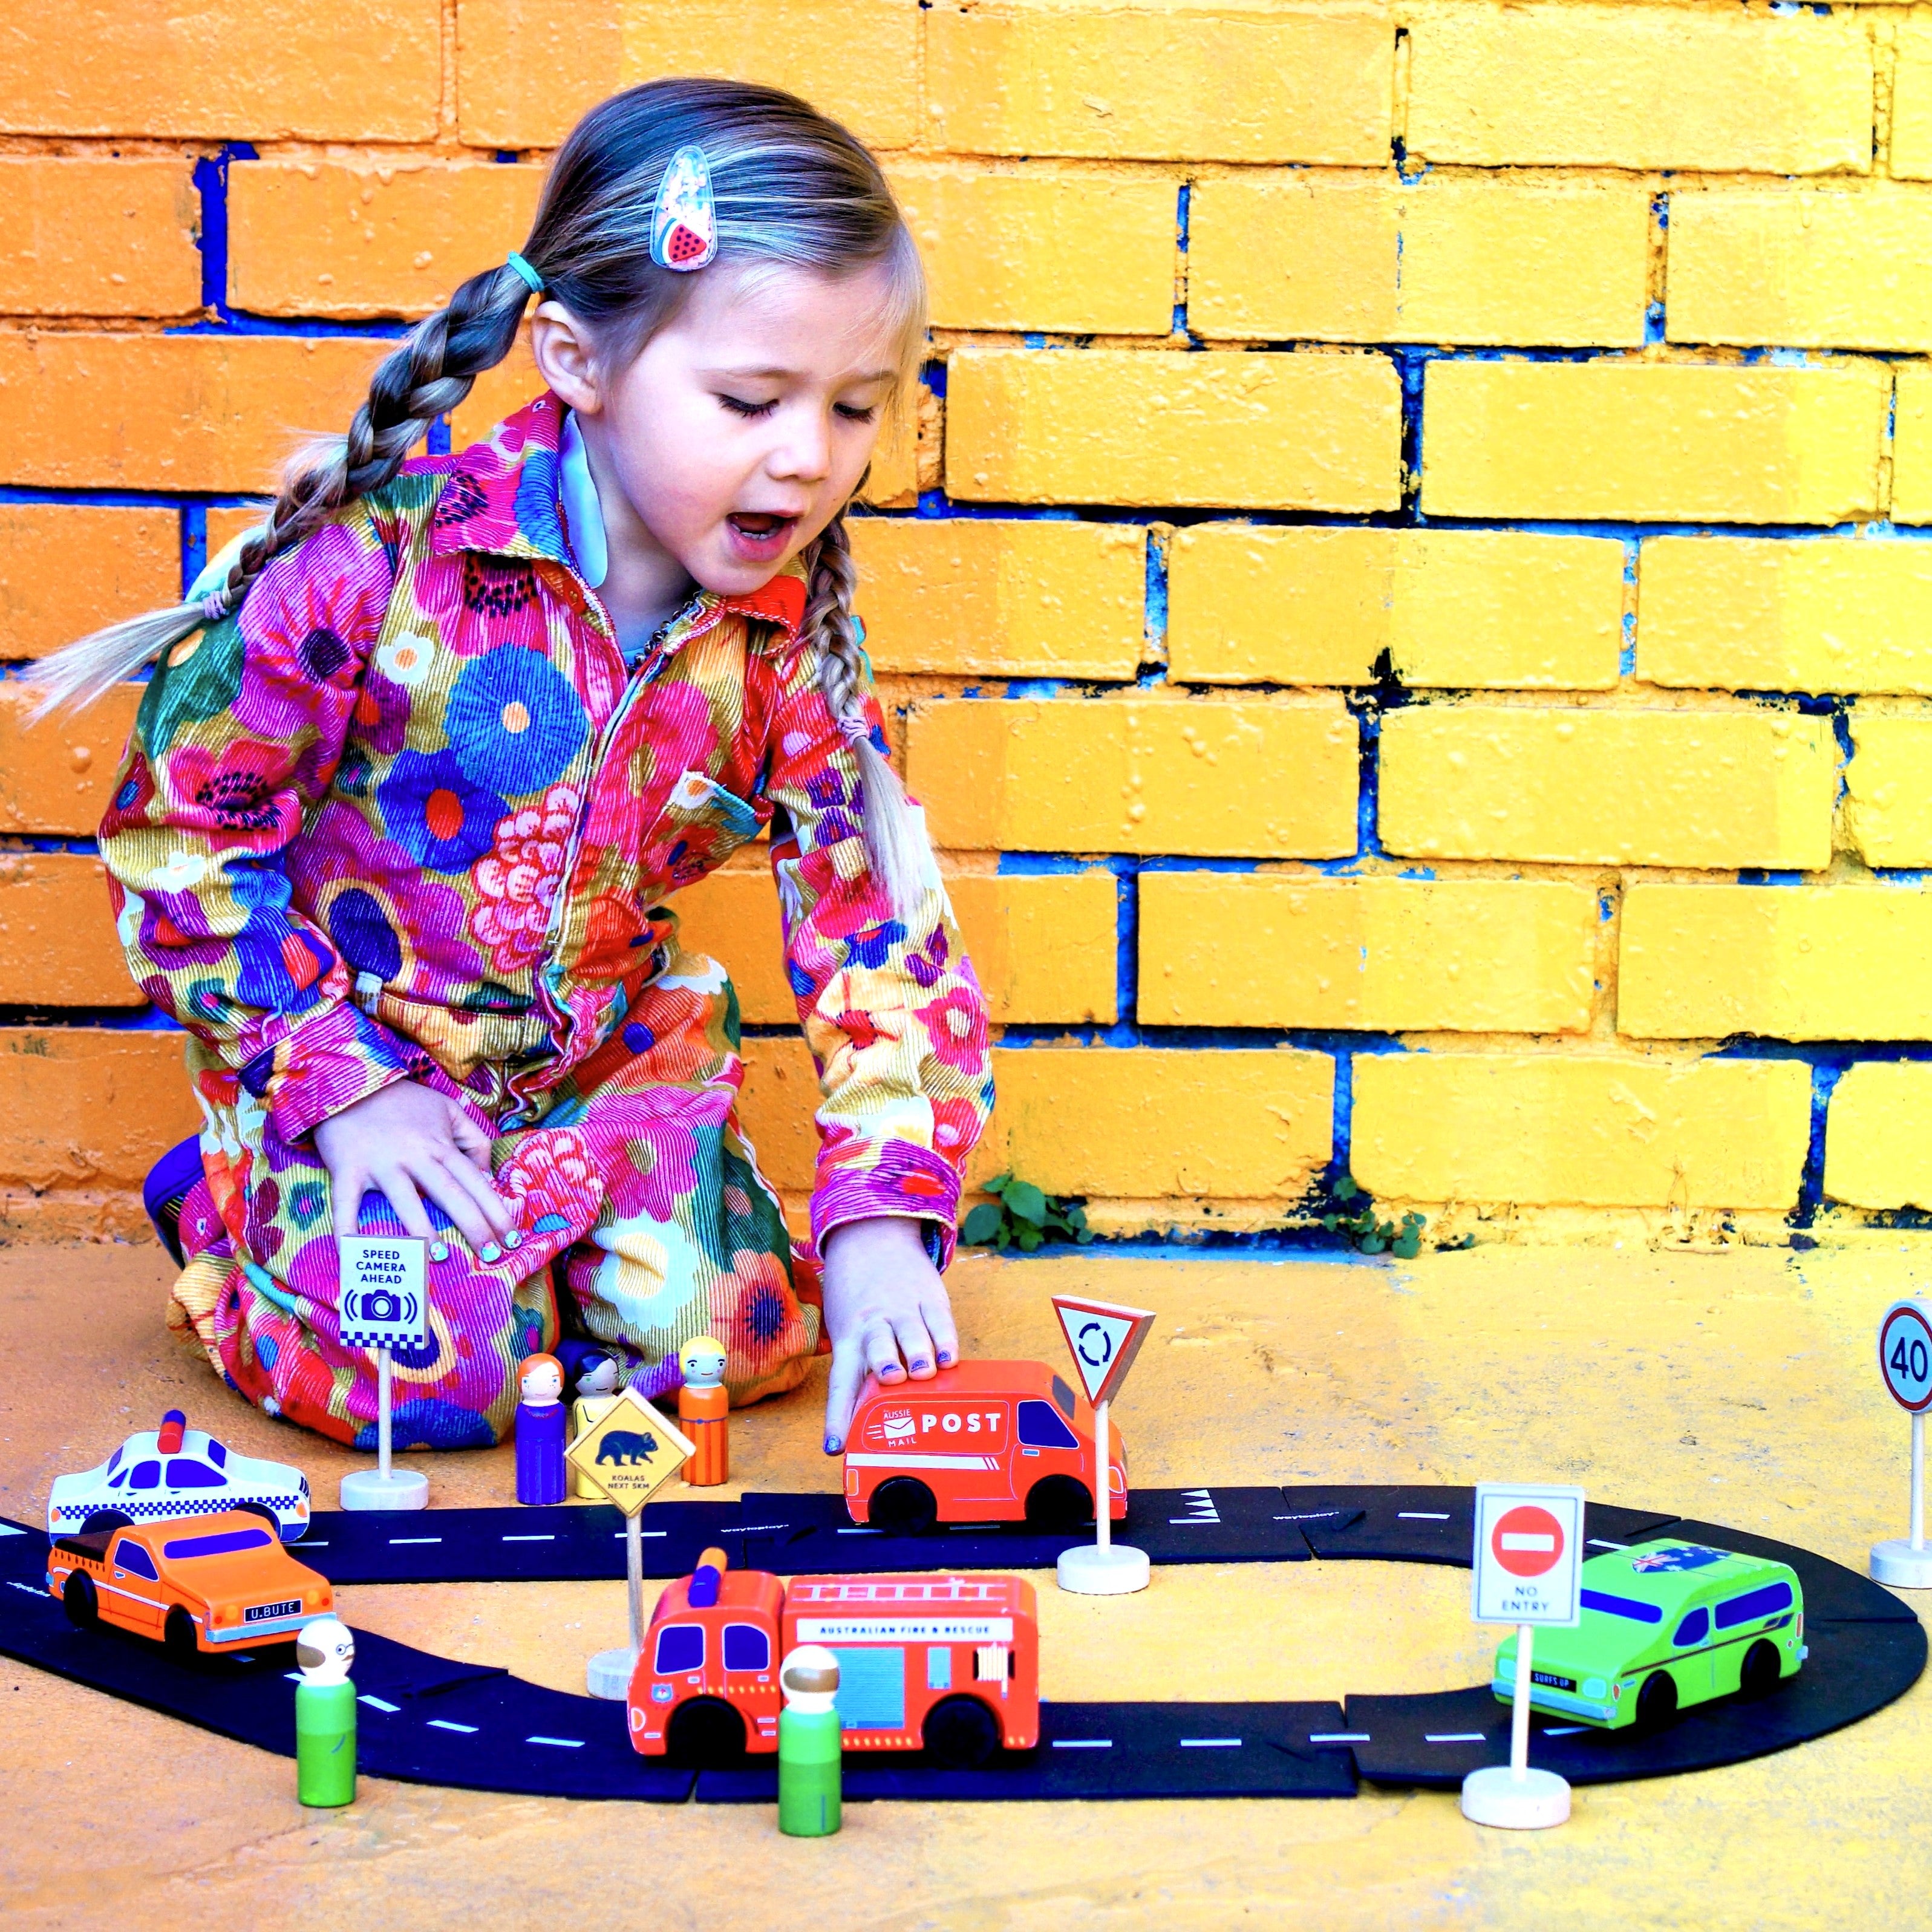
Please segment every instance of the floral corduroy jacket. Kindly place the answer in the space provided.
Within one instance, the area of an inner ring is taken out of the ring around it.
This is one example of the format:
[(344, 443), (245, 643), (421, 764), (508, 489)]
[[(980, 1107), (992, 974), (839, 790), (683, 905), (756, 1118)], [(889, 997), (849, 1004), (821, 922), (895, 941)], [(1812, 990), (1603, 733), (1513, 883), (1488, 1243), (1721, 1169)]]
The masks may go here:
[[(268, 567), (238, 613), (169, 652), (148, 690), (101, 836), (121, 938), (142, 989), (190, 1034), (190, 1066), (203, 1108), (206, 1196), (183, 1221), (192, 1256), (175, 1300), (219, 1370), (264, 1407), (352, 1440), (366, 1435), (374, 1402), (368, 1358), (337, 1337), (333, 1216), (310, 1136), (318, 1123), (400, 1077), (416, 1076), (460, 1099), (494, 1134), (496, 1184), (523, 1215), (524, 1244), (491, 1267), (460, 1246), (430, 1273), (434, 1334), (398, 1424), (430, 1446), (491, 1439), (514, 1410), (514, 1364), (558, 1330), (549, 1262), (561, 1258), (580, 1329), (631, 1354), (646, 1389), (675, 1385), (677, 1346), (708, 1328), (726, 1340), (738, 1400), (795, 1383), (817, 1338), (817, 1310), (800, 1305), (777, 1204), (736, 1124), (737, 1006), (722, 970), (680, 947), (674, 896), (770, 826), (790, 980), (824, 1092), (812, 1234), (877, 1214), (919, 1217), (949, 1255), (963, 1165), (991, 1107), (986, 1009), (936, 878), (916, 918), (892, 917), (866, 868), (858, 776), (799, 637), (806, 587), (794, 569), (747, 596), (697, 596), (633, 668), (574, 564), (556, 504), (560, 405), (543, 396), (460, 456), (422, 459)], [(394, 1230), (371, 1195), (360, 1225)]]

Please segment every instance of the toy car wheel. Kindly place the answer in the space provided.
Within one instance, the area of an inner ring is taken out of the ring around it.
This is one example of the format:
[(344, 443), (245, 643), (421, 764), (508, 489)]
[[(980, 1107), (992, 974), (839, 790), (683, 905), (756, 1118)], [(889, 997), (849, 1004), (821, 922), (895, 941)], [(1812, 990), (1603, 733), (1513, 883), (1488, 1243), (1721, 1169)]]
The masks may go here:
[(700, 1697), (688, 1700), (674, 1713), (667, 1731), (666, 1759), (673, 1766), (694, 1768), (721, 1768), (737, 1762), (745, 1754), (746, 1728), (742, 1714), (722, 1699)]
[(76, 1629), (84, 1630), (94, 1628), (98, 1623), (98, 1602), (94, 1586), (89, 1576), (77, 1573), (70, 1573), (62, 1590), (62, 1604), (68, 1620)]
[(118, 1510), (104, 1509), (91, 1512), (82, 1523), (80, 1533), (83, 1535), (111, 1534), (113, 1531), (132, 1526), (133, 1518)]
[(926, 1715), (922, 1728), (922, 1742), (927, 1756), (934, 1764), (949, 1768), (973, 1768), (986, 1765), (1000, 1748), (1002, 1736), (997, 1719), (982, 1702), (970, 1695), (956, 1694), (939, 1701)]
[(926, 1484), (914, 1478), (892, 1477), (879, 1486), (872, 1497), (868, 1518), (869, 1525), (900, 1534), (920, 1535), (932, 1529), (938, 1520), (938, 1504), (932, 1491)]
[(1753, 1644), (1746, 1654), (1741, 1670), (1740, 1695), (1746, 1698), (1761, 1697), (1777, 1688), (1781, 1676), (1780, 1661), (1776, 1647), (1768, 1641), (1761, 1640)]
[(194, 1621), (186, 1609), (178, 1604), (169, 1610), (164, 1628), (164, 1643), (168, 1654), (178, 1662), (190, 1663), (197, 1660), (200, 1653)]
[(1667, 1670), (1659, 1670), (1646, 1679), (1640, 1692), (1636, 1702), (1634, 1728), (1642, 1733), (1654, 1732), (1667, 1726), (1677, 1716), (1678, 1700), (1676, 1684)]
[(1026, 1519), (1029, 1527), (1038, 1532), (1076, 1531), (1094, 1520), (1093, 1498), (1088, 1486), (1073, 1477), (1061, 1473), (1044, 1478), (1033, 1486), (1026, 1498)]
[(254, 1514), (264, 1521), (280, 1536), (280, 1520), (271, 1507), (258, 1501), (250, 1499), (235, 1502), (230, 1506), (236, 1512)]

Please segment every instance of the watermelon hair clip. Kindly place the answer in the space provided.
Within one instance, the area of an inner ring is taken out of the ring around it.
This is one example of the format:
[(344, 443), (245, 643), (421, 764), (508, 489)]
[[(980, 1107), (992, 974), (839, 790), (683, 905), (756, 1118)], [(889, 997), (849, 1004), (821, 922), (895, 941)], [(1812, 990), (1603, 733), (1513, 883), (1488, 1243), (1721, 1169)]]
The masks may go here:
[(679, 272), (691, 272), (709, 265), (717, 253), (716, 215), (708, 164), (702, 148), (694, 145), (682, 147), (674, 154), (662, 177), (653, 210), (651, 235), (651, 260), (659, 267)]

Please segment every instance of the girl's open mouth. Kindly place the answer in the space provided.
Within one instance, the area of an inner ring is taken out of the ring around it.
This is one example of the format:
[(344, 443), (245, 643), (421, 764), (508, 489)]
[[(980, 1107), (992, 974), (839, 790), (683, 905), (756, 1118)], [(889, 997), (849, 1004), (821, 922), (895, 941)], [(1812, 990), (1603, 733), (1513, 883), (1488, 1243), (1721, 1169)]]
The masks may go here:
[(746, 559), (765, 560), (780, 554), (787, 548), (799, 520), (796, 517), (773, 513), (740, 512), (730, 514), (725, 520), (735, 549)]

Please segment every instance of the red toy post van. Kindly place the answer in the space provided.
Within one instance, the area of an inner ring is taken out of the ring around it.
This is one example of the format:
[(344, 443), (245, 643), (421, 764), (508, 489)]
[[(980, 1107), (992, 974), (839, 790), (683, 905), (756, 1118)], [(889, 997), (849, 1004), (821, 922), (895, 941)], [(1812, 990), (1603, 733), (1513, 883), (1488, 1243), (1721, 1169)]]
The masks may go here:
[[(854, 1522), (916, 1534), (938, 1523), (1025, 1521), (1036, 1529), (1072, 1529), (1093, 1520), (1096, 1481), (1093, 1412), (1088, 1403), (1045, 1364), (1026, 1361), (966, 1360), (926, 1380), (883, 1385), (869, 1376), (858, 1399), (844, 1454), (844, 1494)], [(1126, 1454), (1117, 1431), (1110, 1431), (1110, 1516), (1118, 1522), (1127, 1514)]]
[(838, 1708), (845, 1750), (924, 1750), (934, 1762), (954, 1767), (983, 1765), (1000, 1749), (1030, 1750), (1038, 1742), (1038, 1637), (1034, 1588), (1020, 1578), (979, 1575), (845, 1576), (796, 1579), (788, 1590), (770, 1573), (728, 1570), (722, 1551), (708, 1550), (692, 1577), (671, 1582), (660, 1595), (631, 1684), (628, 1702), (630, 1740), (640, 1754), (704, 1766), (776, 1751), (782, 1696), (777, 1682), (783, 1656), (800, 1643), (824, 1645), (839, 1659)]

